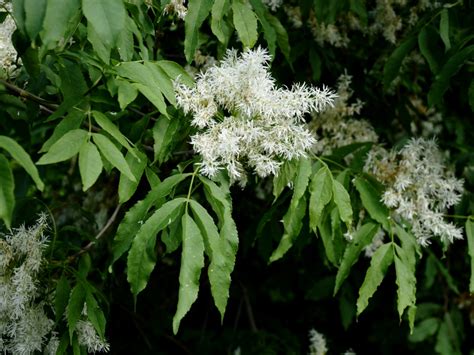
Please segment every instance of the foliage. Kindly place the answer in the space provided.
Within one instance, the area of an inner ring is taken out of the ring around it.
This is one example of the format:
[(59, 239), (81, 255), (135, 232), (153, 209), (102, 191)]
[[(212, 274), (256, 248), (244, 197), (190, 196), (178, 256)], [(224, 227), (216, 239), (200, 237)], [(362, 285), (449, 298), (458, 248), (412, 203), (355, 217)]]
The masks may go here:
[(433, 3), (426, 1), (376, 1), (180, 0), (0, 0), (0, 307), (1, 351), (8, 352), (88, 353), (118, 349), (136, 353), (289, 353), (354, 352), (398, 353), (402, 351), (452, 354), (469, 353), (474, 347), (468, 336), (474, 322), (474, 165), (473, 109), (474, 9), (469, 1)]

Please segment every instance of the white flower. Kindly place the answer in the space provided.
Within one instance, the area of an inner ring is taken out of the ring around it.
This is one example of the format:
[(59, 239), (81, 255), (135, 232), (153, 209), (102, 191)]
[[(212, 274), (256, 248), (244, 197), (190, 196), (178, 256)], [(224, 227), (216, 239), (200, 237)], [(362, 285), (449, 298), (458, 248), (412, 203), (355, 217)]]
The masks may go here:
[(92, 353), (95, 352), (107, 352), (110, 350), (110, 346), (105, 340), (100, 338), (91, 322), (87, 321), (79, 320), (76, 325), (76, 330), (79, 344), (86, 347), (88, 352)]
[(191, 88), (177, 81), (175, 85), (178, 106), (187, 114), (193, 115), (191, 124), (201, 130), (190, 138), (195, 151), (202, 156), (201, 173), (213, 178), (220, 169), (226, 169), (232, 182), (238, 181), (245, 185), (249, 168), (262, 177), (276, 175), (283, 161), (300, 158), (313, 146), (315, 140), (311, 133), (304, 127), (304, 114), (311, 112), (319, 112), (331, 105), (335, 96), (328, 88), (319, 89), (302, 84), (295, 85), (290, 89), (277, 87), (269, 71), (270, 57), (265, 49), (259, 48), (252, 50), (248, 50), (239, 55), (233, 50), (227, 51), (225, 58), (217, 65), (212, 66), (197, 76), (195, 86)]
[(187, 8), (184, 3), (186, 2), (183, 0), (171, 0), (165, 7), (163, 11), (164, 14), (174, 13), (179, 19), (184, 20), (185, 17), (187, 13)]
[(309, 338), (310, 342), (309, 351), (308, 355), (324, 355), (326, 354), (328, 350), (326, 346), (326, 341), (323, 335), (315, 330), (316, 329), (311, 329), (309, 332)]

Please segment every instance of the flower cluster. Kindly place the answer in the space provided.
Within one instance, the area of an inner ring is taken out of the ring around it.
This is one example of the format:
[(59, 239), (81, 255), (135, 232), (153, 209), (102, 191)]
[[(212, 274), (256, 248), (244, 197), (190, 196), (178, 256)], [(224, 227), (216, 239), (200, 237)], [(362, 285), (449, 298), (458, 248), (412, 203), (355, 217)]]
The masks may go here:
[(184, 20), (185, 17), (187, 13), (187, 8), (185, 4), (185, 0), (171, 0), (164, 8), (163, 13), (165, 14), (169, 14), (174, 13), (179, 19)]
[(54, 321), (48, 318), (45, 312), (45, 303), (36, 299), (41, 295), (37, 279), (43, 262), (43, 254), (46, 244), (46, 238), (43, 233), (47, 227), (46, 217), (42, 215), (34, 226), (29, 228), (23, 227), (16, 230), (0, 239), (0, 353), (31, 354), (37, 351), (41, 351), (49, 338), (49, 344), (45, 345), (51, 354), (55, 354), (58, 340), (53, 330)]
[(275, 11), (282, 5), (283, 1), (284, 0), (262, 0), (262, 3), (272, 10), (273, 11)]
[(89, 320), (79, 320), (76, 325), (75, 329), (78, 337), (78, 341), (80, 345), (85, 347), (89, 353), (102, 352), (108, 352), (110, 349), (110, 345), (103, 339), (99, 335), (93, 325)]
[(324, 355), (326, 354), (328, 350), (326, 345), (326, 341), (325, 337), (314, 329), (309, 330), (309, 339), (310, 343), (309, 350), (309, 355)]
[[(7, 15), (7, 16), (1, 24), (0, 22), (0, 69), (6, 72), (7, 75), (12, 76), (17, 68), (17, 52), (13, 45), (11, 38), (13, 33), (16, 29), (16, 25), (11, 15)], [(10, 1), (0, 0), (0, 10), (10, 13), (12, 9), (11, 3)]]
[(455, 239), (462, 239), (462, 231), (451, 223), (445, 221), (443, 216), (447, 209), (460, 201), (463, 185), (463, 181), (455, 178), (454, 174), (444, 166), (443, 157), (433, 140), (427, 140), (420, 138), (411, 140), (399, 151), (388, 151), (381, 147), (376, 148), (369, 152), (366, 163), (365, 169), (376, 176), (386, 187), (382, 200), (387, 207), (393, 208), (398, 216), (411, 224), (412, 231), (419, 243), (424, 246), (428, 245), (433, 236), (439, 237), (444, 242), (451, 242)]
[(312, 120), (309, 125), (310, 129), (314, 132), (318, 140), (313, 149), (316, 154), (331, 154), (334, 149), (357, 142), (378, 142), (378, 137), (370, 123), (364, 120), (353, 119), (353, 117), (359, 113), (363, 105), (363, 101), (357, 100), (352, 103), (348, 103), (353, 94), (352, 88), (350, 88), (352, 77), (346, 73), (339, 77), (337, 87), (337, 96), (332, 107), (321, 113), (315, 113)]
[(290, 89), (277, 87), (269, 71), (270, 57), (265, 49), (258, 48), (253, 50), (247, 50), (239, 56), (235, 50), (229, 50), (220, 64), (211, 67), (197, 76), (195, 87), (189, 87), (179, 82), (175, 83), (177, 102), (184, 112), (193, 116), (192, 124), (200, 130), (190, 139), (194, 149), (202, 158), (201, 173), (212, 178), (222, 169), (226, 169), (232, 182), (238, 181), (244, 185), (247, 178), (246, 170), (250, 168), (262, 177), (277, 173), (282, 161), (303, 157), (316, 141), (305, 127), (304, 114), (311, 112), (319, 112), (332, 104), (336, 95), (326, 88), (320, 89), (301, 84), (295, 85)]

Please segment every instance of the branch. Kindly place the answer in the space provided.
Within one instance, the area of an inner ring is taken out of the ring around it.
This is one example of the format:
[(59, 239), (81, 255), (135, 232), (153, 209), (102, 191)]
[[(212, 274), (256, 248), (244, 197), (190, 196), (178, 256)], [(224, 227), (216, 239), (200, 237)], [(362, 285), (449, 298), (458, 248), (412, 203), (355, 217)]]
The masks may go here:
[(0, 79), (0, 84), (4, 86), (9, 91), (19, 96), (39, 104), (45, 108), (49, 110), (56, 110), (59, 106), (31, 93), (12, 84), (3, 79)]

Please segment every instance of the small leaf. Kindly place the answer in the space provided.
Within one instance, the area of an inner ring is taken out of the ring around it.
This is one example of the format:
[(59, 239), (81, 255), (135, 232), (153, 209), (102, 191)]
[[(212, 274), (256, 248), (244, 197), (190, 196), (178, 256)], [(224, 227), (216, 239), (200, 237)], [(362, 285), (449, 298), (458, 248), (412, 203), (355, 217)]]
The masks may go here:
[(469, 289), (470, 293), (474, 293), (474, 222), (470, 219), (468, 219), (465, 226), (467, 238), (468, 248), (468, 252), (470, 257), (471, 271)]
[(118, 80), (116, 81), (118, 88), (118, 99), (119, 105), (122, 110), (125, 110), (126, 107), (135, 100), (138, 94), (138, 91), (136, 87), (135, 87), (127, 81), (125, 80)]
[(125, 158), (136, 180), (137, 181), (132, 181), (127, 177), (125, 175), (121, 174), (119, 182), (118, 192), (119, 196), (119, 203), (124, 203), (130, 199), (133, 195), (137, 189), (139, 183), (145, 169), (147, 161), (146, 155), (138, 151), (140, 160), (136, 159), (129, 151)]
[[(416, 278), (414, 265), (409, 264), (410, 257), (405, 250), (396, 245), (395, 246), (396, 251), (395, 256), (396, 282), (398, 286), (397, 295), (398, 293), (397, 306), (398, 312), (401, 320), (405, 308), (415, 306), (416, 302)], [(409, 327), (413, 328), (412, 323)]]
[(68, 303), (71, 290), (69, 283), (66, 277), (63, 274), (56, 285), (56, 290), (54, 298), (54, 303), (55, 317), (57, 321), (63, 318)]
[(166, 116), (168, 116), (167, 110), (167, 106), (163, 97), (162, 93), (155, 88), (156, 89), (153, 89), (148, 86), (144, 85), (140, 83), (133, 83), (132, 85), (137, 89), (158, 109), (160, 113)]
[(44, 187), (44, 184), (40, 178), (38, 171), (36, 167), (28, 154), (17, 142), (10, 138), (5, 136), (0, 136), (0, 147), (6, 150), (12, 157), (15, 160), (21, 165), (30, 176), (33, 180), (40, 191), (43, 191)]
[(236, 30), (238, 34), (239, 38), (245, 48), (252, 48), (255, 44), (258, 38), (257, 27), (257, 19), (248, 0), (232, 0), (233, 22)]
[(78, 110), (74, 110), (69, 114), (57, 124), (50, 138), (44, 143), (39, 152), (42, 153), (47, 152), (54, 143), (56, 142), (69, 131), (80, 128), (81, 125), (85, 117), (85, 113)]
[(199, 282), (201, 271), (204, 266), (204, 245), (202, 236), (198, 227), (191, 217), (186, 212), (182, 217), (182, 247), (181, 264), (179, 278), (179, 295), (177, 309), (173, 319), (173, 331), (176, 335), (181, 321), (197, 298), (199, 290)]
[(104, 157), (109, 162), (132, 181), (136, 181), (135, 177), (131, 171), (129, 165), (120, 151), (107, 137), (101, 134), (93, 133), (93, 139), (95, 143)]
[(179, 81), (184, 84), (190, 86), (194, 86), (194, 81), (192, 77), (184, 70), (184, 68), (175, 62), (166, 60), (161, 60), (156, 62), (156, 65), (160, 67), (167, 75), (171, 80), (176, 80), (179, 76)]
[(86, 294), (87, 316), (90, 321), (94, 327), (97, 333), (102, 340), (105, 336), (105, 326), (106, 322), (105, 317), (102, 311), (92, 293), (88, 290)]
[(82, 311), (84, 306), (85, 298), (85, 292), (84, 287), (79, 282), (72, 290), (70, 294), (69, 301), (67, 307), (67, 315), (66, 313), (68, 327), (69, 329), (70, 341), (72, 341), (76, 325), (81, 316)]
[(354, 184), (359, 193), (364, 207), (368, 212), (371, 217), (376, 221), (383, 225), (386, 230), (390, 229), (389, 228), (388, 223), (389, 215), (389, 211), (387, 207), (381, 202), (381, 194), (373, 184), (368, 180), (363, 177), (356, 177)]
[(397, 76), (400, 70), (403, 59), (409, 54), (416, 45), (417, 41), (417, 38), (412, 36), (405, 40), (395, 49), (387, 60), (383, 72), (383, 85), (386, 91), (392, 82)]
[(413, 333), (409, 337), (409, 342), (422, 342), (433, 336), (438, 330), (441, 322), (440, 318), (432, 317), (425, 319), (418, 323), (414, 328)]
[(87, 143), (83, 144), (79, 152), (79, 169), (81, 177), (83, 187), (83, 191), (85, 191), (91, 187), (97, 180), (103, 168), (102, 160), (100, 154), (95, 145), (90, 142), (85, 142)]
[(62, 40), (63, 42), (70, 23), (80, 10), (80, 0), (70, 0), (66, 1), (62, 0), (47, 0), (47, 5), (42, 30), (40, 34), (43, 45), (48, 49), (55, 49)]
[(334, 201), (337, 206), (339, 210), (340, 216), (342, 221), (346, 223), (347, 226), (350, 226), (352, 223), (352, 209), (349, 194), (340, 182), (336, 180), (333, 180), (333, 195)]
[(364, 247), (371, 243), (372, 240), (380, 225), (373, 223), (369, 222), (358, 229), (354, 234), (352, 242), (347, 246), (337, 274), (336, 279), (334, 294), (336, 294), (343, 282), (347, 277), (349, 273), (351, 268), (355, 263)]
[(173, 222), (180, 214), (181, 209), (186, 200), (183, 198), (177, 198), (166, 203), (156, 211), (153, 214), (140, 228), (132, 243), (127, 260), (127, 279), (130, 284), (131, 291), (135, 297), (146, 287), (149, 277), (155, 266), (156, 261), (155, 250), (155, 246), (157, 233)]
[(360, 315), (367, 306), (369, 300), (375, 292), (385, 276), (389, 266), (393, 263), (393, 245), (389, 243), (381, 246), (375, 251), (371, 259), (371, 262), (366, 274), (364, 281), (359, 291), (359, 297), (357, 301), (357, 315)]
[(12, 217), (15, 203), (14, 188), (14, 181), (13, 174), (9, 162), (3, 154), (0, 154), (0, 217), (4, 222), (8, 230), (11, 226)]
[(440, 36), (445, 46), (445, 50), (447, 53), (451, 47), (449, 31), (450, 32), (449, 18), (449, 14), (448, 9), (444, 9), (441, 11), (440, 20), (440, 24), (439, 28)]
[(204, 21), (208, 16), (211, 10), (213, 4), (213, 0), (190, 0), (188, 3), (188, 10), (185, 19), (185, 31), (184, 50), (186, 59), (188, 63), (192, 62), (194, 58), (195, 52), (198, 46), (199, 36), (199, 30), (201, 26)]
[(332, 177), (330, 172), (326, 165), (319, 169), (317, 173), (312, 176), (310, 187), (310, 191), (311, 195), (309, 203), (309, 208), (310, 228), (315, 232), (321, 218), (322, 213), (325, 206), (331, 201), (333, 195), (332, 188)]
[(293, 181), (297, 172), (299, 162), (296, 159), (294, 160), (285, 161), (280, 168), (277, 175), (273, 179), (273, 194), (275, 198), (274, 201), (276, 201), (286, 187), (293, 185)]
[(80, 129), (75, 129), (68, 132), (52, 145), (46, 154), (43, 155), (37, 163), (39, 165), (51, 164), (67, 160), (78, 154), (82, 146), (86, 141), (88, 135), (87, 131)]

